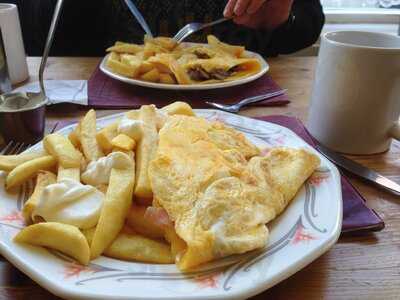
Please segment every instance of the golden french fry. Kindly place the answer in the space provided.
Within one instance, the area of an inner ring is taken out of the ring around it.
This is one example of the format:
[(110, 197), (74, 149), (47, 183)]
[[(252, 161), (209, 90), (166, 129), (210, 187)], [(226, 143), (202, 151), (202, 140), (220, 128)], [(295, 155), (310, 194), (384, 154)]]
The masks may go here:
[(8, 172), (12, 170), (19, 165), (28, 161), (48, 155), (45, 151), (41, 150), (39, 151), (31, 152), (27, 152), (16, 155), (0, 155), (0, 170), (2, 170)]
[(59, 164), (66, 168), (76, 168), (80, 166), (82, 155), (79, 151), (75, 149), (75, 148), (68, 138), (56, 133), (45, 136), (43, 140), (43, 145), (46, 151), (58, 160)]
[(136, 150), (136, 169), (135, 188), (134, 193), (136, 197), (143, 198), (152, 198), (152, 191), (148, 175), (148, 167), (150, 162), (156, 154), (158, 140), (157, 125), (157, 114), (155, 106), (151, 105), (145, 105), (140, 108), (140, 113), (139, 118), (143, 123), (142, 130), (143, 132), (142, 137), (139, 141)]
[(111, 60), (114, 60), (120, 62), (120, 54), (116, 52), (111, 52), (109, 56), (110, 61)]
[(195, 116), (195, 114), (192, 109), (190, 105), (188, 103), (179, 101), (176, 101), (162, 108), (161, 107), (161, 112), (165, 113), (169, 115), (176, 115), (176, 114), (180, 115)]
[(78, 135), (77, 128), (79, 127), (76, 127), (75, 130), (71, 131), (68, 136), (68, 138), (75, 148), (79, 149), (81, 147), (79, 137), (79, 133)]
[(155, 39), (157, 43), (161, 45), (163, 47), (171, 51), (172, 50), (179, 44), (173, 39), (168, 37), (156, 37)]
[[(169, 67), (163, 64), (157, 63), (155, 63), (151, 61), (149, 62), (152, 63), (158, 71), (159, 73), (158, 79), (160, 82), (161, 78), (161, 75), (163, 74), (170, 75), (168, 74), (173, 74)], [(171, 78), (173, 78), (172, 76)]]
[(175, 59), (174, 55), (170, 53), (160, 53), (148, 59), (149, 64), (150, 63), (158, 69), (160, 73), (173, 74), (173, 73), (170, 66), (170, 62)]
[(152, 64), (155, 68), (157, 68), (160, 73), (171, 74), (173, 74), (171, 69), (170, 68), (170, 60), (174, 58), (173, 57), (171, 54), (161, 53), (148, 59), (148, 62)]
[(112, 152), (121, 152), (127, 155), (132, 159), (134, 160), (134, 152), (131, 150), (129, 150), (129, 151), (118, 148), (113, 148)]
[(132, 165), (126, 169), (112, 169), (109, 183), (101, 213), (94, 235), (90, 250), (91, 250), (91, 258), (95, 258), (101, 255), (104, 251), (110, 245), (124, 225), (125, 218), (129, 210), (132, 200), (134, 177), (135, 177), (134, 162), (132, 159)]
[(135, 54), (139, 52), (143, 51), (143, 46), (139, 45), (126, 43), (120, 42), (116, 42), (114, 46), (108, 48), (106, 51), (109, 52), (126, 53)]
[(124, 134), (120, 134), (118, 135), (112, 139), (111, 143), (113, 147), (115, 147), (119, 148), (123, 150), (129, 151), (134, 149), (136, 145), (136, 144), (135, 140)]
[(72, 179), (72, 180), (80, 182), (80, 169), (79, 167), (75, 168), (65, 168), (60, 165), (58, 167), (57, 181), (60, 181), (64, 179)]
[(103, 128), (99, 131), (97, 132), (96, 137), (98, 143), (104, 152), (107, 153), (111, 152), (113, 146), (111, 142), (113, 138), (115, 138), (118, 134), (118, 130), (117, 132), (118, 126), (118, 122), (115, 122)]
[(143, 80), (153, 82), (158, 82), (160, 77), (160, 74), (157, 68), (155, 68), (146, 73), (142, 74), (140, 78)]
[(169, 264), (174, 263), (174, 259), (171, 253), (170, 247), (162, 242), (152, 240), (142, 236), (138, 235), (129, 235), (121, 232), (106, 251), (105, 254), (108, 256), (119, 259), (126, 260), (130, 261), (130, 260), (154, 263), (165, 264)]
[(150, 71), (155, 68), (152, 64), (146, 61), (143, 61), (140, 66), (139, 69), (139, 73), (142, 74), (146, 73)]
[(176, 84), (176, 82), (172, 75), (170, 74), (165, 73), (161, 73), (159, 77), (160, 77), (160, 82), (166, 84)]
[(139, 71), (139, 67), (134, 67), (129, 64), (125, 64), (112, 58), (112, 56), (110, 56), (107, 60), (106, 64), (108, 68), (109, 68), (114, 72), (121, 75), (132, 78), (136, 77)]
[(28, 223), (28, 224), (32, 222), (32, 213), (33, 211), (36, 207), (39, 200), (39, 198), (45, 187), (51, 184), (56, 183), (56, 178), (55, 174), (52, 173), (47, 171), (39, 171), (36, 181), (36, 184), (33, 192), (29, 199), (26, 201), (23, 207), (22, 212), (24, 218), (26, 223)]
[[(143, 50), (136, 53), (135, 56), (140, 59), (143, 64), (144, 60), (144, 48), (143, 46)], [(140, 69), (139, 72), (141, 72)]]
[(36, 175), (39, 170), (47, 170), (51, 168), (56, 165), (56, 159), (49, 155), (48, 156), (40, 157), (26, 162), (19, 165), (10, 172), (6, 178), (5, 186), (7, 190), (12, 188), (18, 186)]
[(170, 243), (171, 248), (171, 252), (176, 261), (178, 260), (187, 248), (187, 246), (184, 240), (179, 237), (172, 226), (168, 226), (170, 227), (166, 227), (165, 232), (164, 238)]
[(28, 226), (23, 229), (14, 237), (14, 241), (18, 243), (25, 243), (36, 246), (42, 246), (57, 250), (75, 259), (81, 264), (86, 265), (89, 263), (90, 255), (90, 250), (85, 236), (81, 233), (77, 227), (65, 224), (53, 222), (48, 222), (44, 223), (40, 223)]
[(134, 55), (126, 54), (122, 54), (120, 55), (121, 63), (130, 67), (133, 73), (133, 77), (137, 77), (140, 71), (140, 67), (142, 63), (142, 60)]
[(82, 120), (80, 124), (80, 144), (81, 142), (83, 152), (87, 160), (92, 161), (96, 160), (104, 155), (96, 139), (96, 112), (92, 109), (87, 112), (87, 113)]
[(141, 64), (142, 60), (140, 58), (135, 55), (127, 54), (122, 54), (121, 53), (120, 58), (121, 63), (132, 66), (133, 67), (139, 68)]
[(145, 217), (146, 207), (137, 205), (132, 205), (126, 218), (127, 224), (131, 227), (137, 232), (141, 234), (150, 238), (154, 238), (158, 239), (164, 237), (164, 229), (160, 225), (153, 222)]
[(145, 42), (143, 52), (143, 58), (146, 59), (147, 59), (159, 53), (166, 53), (169, 51), (160, 45), (150, 42)]
[[(139, 234), (121, 232), (104, 251), (104, 255), (118, 259), (132, 261), (137, 261), (164, 264), (169, 264), (175, 262), (169, 246), (161, 242), (157, 241), (138, 235)], [(89, 242), (93, 239), (94, 233), (94, 229), (84, 230), (84, 234)]]
[(170, 51), (174, 49), (178, 44), (174, 39), (167, 37), (157, 37), (153, 38), (146, 35), (145, 35), (144, 39), (144, 43), (152, 43), (160, 46)]
[(89, 162), (84, 158), (86, 157), (82, 157), (80, 168), (80, 171), (83, 172), (85, 171)]

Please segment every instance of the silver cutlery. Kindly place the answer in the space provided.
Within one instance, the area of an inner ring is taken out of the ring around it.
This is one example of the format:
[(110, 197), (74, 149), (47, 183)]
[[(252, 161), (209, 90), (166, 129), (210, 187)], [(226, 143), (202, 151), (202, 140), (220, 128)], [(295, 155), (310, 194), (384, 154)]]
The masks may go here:
[(215, 21), (207, 23), (201, 23), (197, 22), (189, 23), (179, 30), (173, 38), (174, 39), (179, 43), (181, 42), (190, 35), (203, 29), (226, 21), (230, 20), (230, 18), (222, 18)]
[(30, 144), (26, 144), (22, 142), (18, 142), (10, 141), (9, 142), (0, 152), (0, 155), (15, 155), (20, 153), (30, 147)]
[(38, 107), (44, 105), (48, 100), (45, 91), (43, 80), (43, 75), (49, 53), (54, 37), (54, 33), (58, 23), (60, 13), (64, 0), (58, 0), (55, 9), (51, 23), (45, 46), (39, 69), (39, 78), (40, 92), (38, 93), (23, 92), (11, 93), (6, 93), (0, 96), (0, 104), (4, 104), (5, 108), (14, 109), (18, 109), (24, 106), (29, 102), (31, 102), (30, 108)]
[(321, 145), (317, 145), (317, 150), (335, 164), (349, 172), (369, 181), (370, 182), (391, 192), (398, 194), (400, 194), (400, 185), (376, 172), (363, 166), (362, 165), (339, 154)]
[(153, 37), (153, 35), (148, 25), (142, 15), (139, 11), (134, 3), (130, 0), (125, 0), (125, 2), (131, 12), (141, 26), (145, 32), (149, 37)]
[(57, 0), (45, 46), (38, 73), (40, 92), (14, 92), (2, 94), (0, 97), (0, 128), (2, 128), (2, 135), (5, 140), (13, 140), (34, 143), (43, 138), (45, 123), (45, 112), (48, 99), (46, 95), (43, 79), (44, 70), (46, 66), (47, 60), (51, 46), (53, 42), (55, 30), (58, 23), (60, 14), (64, 0)]
[(284, 89), (273, 92), (246, 98), (235, 104), (230, 105), (226, 105), (218, 103), (210, 102), (205, 102), (209, 105), (222, 110), (233, 113), (238, 113), (242, 107), (246, 105), (259, 102), (279, 96), (283, 94), (288, 90)]

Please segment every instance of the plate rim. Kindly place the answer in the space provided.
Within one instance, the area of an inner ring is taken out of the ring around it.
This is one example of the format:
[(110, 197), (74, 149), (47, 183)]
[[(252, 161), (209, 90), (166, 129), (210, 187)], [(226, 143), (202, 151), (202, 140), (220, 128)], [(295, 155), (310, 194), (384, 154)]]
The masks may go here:
[[(216, 296), (207, 295), (185, 296), (187, 300), (198, 299), (241, 299), (254, 296), (272, 287), (296, 273), (328, 251), (336, 242), (340, 236), (343, 210), (342, 194), (340, 182), (340, 174), (335, 165), (328, 160), (316, 150), (310, 146), (309, 148), (319, 156), (329, 166), (335, 180), (336, 198), (338, 198), (337, 217), (331, 231), (327, 233), (326, 241), (321, 246), (310, 251), (298, 261), (294, 264), (290, 265), (285, 273), (280, 273), (270, 277), (268, 281), (263, 282), (259, 282), (255, 285), (246, 287), (226, 295), (214, 295)], [(18, 259), (19, 255), (15, 254), (7, 250), (8, 246), (0, 238), (0, 253), (16, 267), (38, 284), (45, 289), (56, 295), (64, 298), (85, 299), (100, 299), (101, 295), (96, 295), (83, 291), (74, 290), (49, 280), (38, 272), (28, 264), (25, 264)], [(205, 112), (223, 114), (243, 118), (260, 123), (268, 123), (273, 126), (287, 131), (307, 144), (305, 141), (289, 128), (271, 122), (259, 120), (241, 115), (237, 115), (213, 109), (195, 109), (194, 111), (206, 113)], [(115, 119), (122, 115), (126, 112), (122, 112), (98, 118), (97, 120), (105, 121)], [(145, 299), (163, 299), (168, 300), (177, 298), (177, 295), (165, 296), (154, 296), (148, 295)], [(119, 295), (114, 295), (109, 299), (128, 299), (127, 296)], [(64, 127), (57, 131), (66, 130), (75, 126), (77, 121)], [(130, 295), (129, 299), (143, 299), (142, 296)], [(31, 147), (37, 147), (40, 142)]]
[[(222, 82), (219, 83), (203, 84), (186, 85), (157, 83), (149, 82), (137, 79), (129, 78), (125, 76), (117, 74), (108, 69), (106, 65), (106, 61), (110, 54), (111, 53), (106, 54), (103, 58), (99, 66), (99, 68), (103, 73), (112, 78), (119, 81), (133, 85), (150, 88), (165, 90), (185, 91), (192, 90), (199, 90), (218, 89), (236, 86), (244, 84), (255, 80), (259, 78), (268, 72), (270, 68), (266, 60), (258, 53), (246, 50), (245, 53), (258, 59), (261, 64), (261, 68), (260, 72), (244, 78), (232, 81)], [(204, 45), (208, 45), (203, 43), (187, 43), (189, 44)]]

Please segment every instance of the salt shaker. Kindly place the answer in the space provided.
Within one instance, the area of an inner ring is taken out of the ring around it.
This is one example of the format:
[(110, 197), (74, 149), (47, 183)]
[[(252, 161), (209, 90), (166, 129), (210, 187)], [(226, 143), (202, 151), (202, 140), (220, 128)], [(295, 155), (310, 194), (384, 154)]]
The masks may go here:
[(0, 31), (0, 94), (7, 93), (5, 92), (10, 92), (12, 88), (9, 76), (8, 69), (7, 61), (5, 51), (3, 39), (1, 29)]

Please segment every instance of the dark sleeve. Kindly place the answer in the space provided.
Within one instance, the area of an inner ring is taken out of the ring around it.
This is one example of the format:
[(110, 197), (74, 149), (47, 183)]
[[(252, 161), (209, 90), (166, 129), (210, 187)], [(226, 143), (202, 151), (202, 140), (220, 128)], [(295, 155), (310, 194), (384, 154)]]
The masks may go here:
[(286, 23), (285, 23), (275, 30), (273, 32), (269, 43), (268, 52), (270, 55), (285, 54), (289, 54), (310, 46), (315, 43), (318, 39), (325, 21), (325, 18), (322, 7), (319, 0), (294, 0), (291, 15)]

